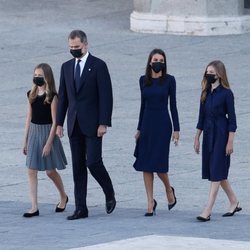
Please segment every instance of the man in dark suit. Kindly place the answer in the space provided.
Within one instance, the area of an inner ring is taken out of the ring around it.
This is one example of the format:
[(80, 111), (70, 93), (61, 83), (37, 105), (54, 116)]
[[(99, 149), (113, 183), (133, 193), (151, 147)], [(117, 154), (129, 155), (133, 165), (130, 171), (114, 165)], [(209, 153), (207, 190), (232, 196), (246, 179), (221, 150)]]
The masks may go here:
[(63, 137), (63, 124), (67, 112), (67, 125), (72, 157), (74, 186), (75, 204), (76, 208), (73, 214), (66, 219), (71, 220), (88, 217), (88, 211), (86, 202), (87, 190), (87, 167), (92, 175), (102, 188), (106, 199), (106, 212), (109, 214), (115, 209), (116, 203), (113, 186), (110, 177), (103, 164), (102, 157), (102, 137), (107, 131), (107, 126), (111, 126), (111, 119), (113, 102), (111, 81), (107, 66), (105, 62), (96, 57), (92, 56), (88, 51), (87, 35), (82, 30), (73, 30), (69, 35), (68, 40), (70, 51), (74, 58), (62, 64), (61, 70), (57, 117), (57, 136)]

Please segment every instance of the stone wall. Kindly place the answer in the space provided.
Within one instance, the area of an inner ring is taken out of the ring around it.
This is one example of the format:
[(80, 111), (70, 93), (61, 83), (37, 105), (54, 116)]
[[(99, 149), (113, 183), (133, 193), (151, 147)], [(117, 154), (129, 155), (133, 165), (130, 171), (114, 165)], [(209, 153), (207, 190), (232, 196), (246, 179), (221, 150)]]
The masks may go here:
[(215, 35), (238, 34), (250, 32), (250, 15), (245, 15), (244, 6), (249, 5), (248, 1), (240, 0), (163, 0), (134, 0), (134, 10), (130, 17), (131, 23), (131, 30), (139, 32), (160, 33), (165, 33), (183, 35)]

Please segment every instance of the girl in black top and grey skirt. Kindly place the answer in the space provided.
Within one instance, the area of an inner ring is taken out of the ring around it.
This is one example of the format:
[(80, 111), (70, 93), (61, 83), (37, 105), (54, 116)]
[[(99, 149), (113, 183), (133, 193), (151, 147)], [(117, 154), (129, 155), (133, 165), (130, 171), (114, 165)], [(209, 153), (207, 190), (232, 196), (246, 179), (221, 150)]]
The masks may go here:
[(28, 212), (23, 214), (24, 217), (29, 217), (38, 216), (39, 214), (37, 198), (37, 186), (38, 182), (37, 175), (38, 171), (45, 171), (48, 176), (54, 183), (60, 194), (60, 201), (56, 207), (55, 212), (63, 212), (65, 209), (68, 201), (68, 197), (65, 192), (62, 180), (56, 169), (60, 170), (65, 168), (67, 162), (60, 139), (56, 134), (56, 113), (58, 100), (56, 91), (54, 78), (52, 70), (48, 64), (42, 63), (35, 67), (34, 72), (33, 85), (31, 90), (27, 93), (28, 99), (28, 109), (25, 130), (25, 136), (24, 140), (23, 153), (27, 156), (26, 161), (26, 165), (28, 169), (28, 175), (31, 199), (32, 206)]

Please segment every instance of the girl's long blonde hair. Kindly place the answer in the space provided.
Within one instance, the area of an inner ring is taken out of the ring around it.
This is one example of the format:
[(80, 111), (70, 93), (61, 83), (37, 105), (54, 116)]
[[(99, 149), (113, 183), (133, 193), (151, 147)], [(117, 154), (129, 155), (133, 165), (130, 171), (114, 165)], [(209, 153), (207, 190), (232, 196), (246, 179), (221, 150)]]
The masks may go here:
[[(46, 97), (44, 103), (45, 104), (50, 104), (52, 100), (53, 93), (57, 93), (56, 90), (54, 78), (52, 69), (51, 69), (50, 65), (49, 65), (45, 63), (40, 63), (42, 64), (38, 64), (34, 69), (34, 73), (36, 69), (42, 69), (44, 73), (45, 87), (45, 91)], [(29, 102), (32, 103), (33, 103), (37, 96), (38, 92), (38, 86), (33, 83), (33, 85), (29, 95)]]
[(207, 95), (207, 93), (210, 89), (210, 87), (207, 83), (207, 81), (205, 77), (207, 72), (207, 68), (210, 66), (213, 66), (216, 72), (216, 74), (218, 77), (220, 84), (225, 88), (230, 88), (230, 85), (228, 81), (225, 65), (220, 60), (217, 60), (210, 62), (207, 66), (203, 76), (203, 79), (201, 83), (202, 87), (201, 98), (201, 102), (204, 103), (206, 99)]

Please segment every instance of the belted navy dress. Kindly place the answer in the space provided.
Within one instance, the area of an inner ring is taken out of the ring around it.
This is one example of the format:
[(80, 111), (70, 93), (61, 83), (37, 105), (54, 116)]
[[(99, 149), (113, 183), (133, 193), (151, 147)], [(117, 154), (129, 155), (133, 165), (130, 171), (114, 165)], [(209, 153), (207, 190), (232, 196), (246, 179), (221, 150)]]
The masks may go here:
[(202, 155), (202, 178), (207, 179), (211, 181), (219, 181), (227, 179), (230, 165), (230, 156), (226, 156), (226, 147), (228, 139), (229, 132), (235, 132), (237, 127), (236, 120), (235, 110), (234, 105), (234, 97), (232, 91), (229, 89), (225, 88), (220, 84), (213, 92), (209, 91), (206, 98), (205, 102), (200, 104), (199, 118), (198, 120), (197, 129), (203, 130)]
[[(136, 144), (134, 155), (136, 159), (134, 167), (137, 171), (167, 173), (169, 168), (169, 148), (172, 132), (172, 126), (174, 127), (174, 131), (179, 131), (179, 122), (176, 101), (176, 82), (174, 77), (168, 74), (162, 83), (159, 78), (153, 78), (150, 86), (145, 85), (145, 76), (140, 77), (141, 101), (141, 106), (138, 125), (137, 129), (140, 131), (140, 136)], [(170, 102), (170, 109), (173, 122), (173, 126), (170, 118), (168, 108), (168, 102)]]

